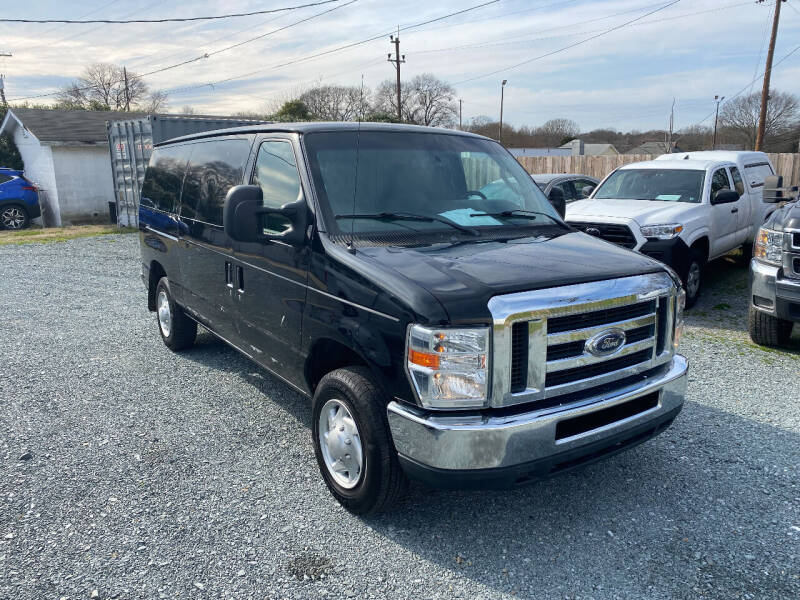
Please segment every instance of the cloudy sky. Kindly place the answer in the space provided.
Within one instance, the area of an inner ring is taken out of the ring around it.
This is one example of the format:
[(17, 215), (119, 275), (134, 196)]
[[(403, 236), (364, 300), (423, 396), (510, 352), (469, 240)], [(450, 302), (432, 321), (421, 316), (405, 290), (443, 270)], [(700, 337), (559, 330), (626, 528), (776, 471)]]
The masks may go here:
[[(734, 0), (502, 0), (424, 25), (414, 25), (482, 4), (485, 0), (343, 0), (271, 15), (191, 23), (112, 25), (1, 24), (0, 51), (11, 51), (14, 57), (0, 60), (0, 71), (6, 75), (6, 96), (11, 100), (52, 92), (78, 76), (85, 65), (100, 61), (124, 65), (133, 72), (147, 73), (210, 53), (209, 57), (145, 77), (151, 88), (167, 90), (171, 109), (190, 104), (197, 112), (223, 114), (246, 110), (258, 110), (316, 82), (358, 85), (374, 86), (395, 74), (387, 59), (390, 32), (400, 27), (401, 50), (406, 56), (403, 78), (428, 71), (453, 84), (463, 102), (464, 120), (478, 115), (499, 116), (500, 80), (508, 79), (505, 96), (505, 120), (516, 125), (537, 125), (552, 117), (574, 118), (584, 130), (604, 126), (625, 130), (666, 127), (671, 103), (676, 100), (676, 129), (693, 124), (713, 113), (715, 94), (728, 96), (760, 89), (760, 83), (749, 84), (762, 74), (774, 1)], [(2, 14), (4, 18), (139, 19), (200, 16), (295, 6), (316, 0), (70, 0), (6, 0)], [(789, 0), (783, 6), (775, 63), (800, 46), (800, 0)], [(800, 49), (774, 67), (773, 87), (800, 95)], [(257, 37), (254, 41), (213, 54), (225, 47)], [(379, 39), (344, 49), (337, 48), (375, 37)]]

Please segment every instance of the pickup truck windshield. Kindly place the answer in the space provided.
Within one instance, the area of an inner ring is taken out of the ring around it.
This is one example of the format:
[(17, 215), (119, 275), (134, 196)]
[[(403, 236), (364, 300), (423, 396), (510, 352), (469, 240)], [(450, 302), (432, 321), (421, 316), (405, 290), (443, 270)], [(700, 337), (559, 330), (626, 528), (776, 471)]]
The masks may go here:
[(462, 235), (476, 235), (488, 228), (524, 228), (561, 225), (561, 220), (544, 195), (521, 165), (498, 144), (488, 140), (448, 134), (365, 130), (359, 134), (355, 131), (315, 132), (307, 134), (304, 139), (316, 191), (331, 233), (353, 232), (358, 234), (447, 231)]
[(705, 171), (699, 170), (669, 169), (621, 169), (616, 171), (603, 183), (599, 187), (592, 198), (599, 199), (611, 199), (665, 201), (693, 203), (701, 203)]

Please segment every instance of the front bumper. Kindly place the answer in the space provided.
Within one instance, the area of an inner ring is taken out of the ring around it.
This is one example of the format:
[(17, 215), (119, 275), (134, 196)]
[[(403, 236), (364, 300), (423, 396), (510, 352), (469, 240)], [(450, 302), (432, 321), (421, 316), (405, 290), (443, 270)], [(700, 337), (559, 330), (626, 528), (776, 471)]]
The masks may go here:
[(751, 282), (751, 295), (750, 299), (751, 305), (754, 309), (770, 314), (781, 319), (800, 322), (800, 281), (781, 277), (781, 267), (766, 265), (752, 258), (750, 266)]
[(690, 260), (691, 252), (685, 241), (679, 237), (668, 240), (648, 240), (638, 249), (641, 253), (651, 257), (670, 266), (683, 278), (687, 276)]
[[(553, 474), (606, 457), (649, 439), (666, 429), (682, 408), (686, 386), (688, 365), (684, 356), (676, 355), (665, 371), (633, 389), (625, 389), (609, 397), (594, 398), (568, 409), (555, 408), (501, 416), (488, 416), (479, 414), (439, 415), (392, 402), (388, 406), (389, 425), (401, 464), (410, 477), (437, 487), (456, 488), (504, 488)], [(652, 407), (632, 415), (626, 413), (627, 407), (639, 406), (643, 401), (652, 402)], [(572, 431), (579, 422), (582, 432), (565, 437), (558, 432)], [(607, 422), (606, 415), (624, 415), (618, 420)], [(598, 416), (598, 427), (591, 428), (593, 416)]]

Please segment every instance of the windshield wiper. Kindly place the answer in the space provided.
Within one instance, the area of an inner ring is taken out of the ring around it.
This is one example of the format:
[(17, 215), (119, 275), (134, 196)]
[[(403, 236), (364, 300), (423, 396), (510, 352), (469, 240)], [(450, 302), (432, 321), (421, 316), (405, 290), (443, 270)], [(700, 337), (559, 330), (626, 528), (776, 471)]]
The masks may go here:
[(511, 217), (524, 218), (534, 220), (539, 216), (544, 216), (550, 219), (555, 223), (561, 226), (565, 226), (562, 222), (551, 215), (543, 212), (519, 209), (490, 213), (471, 213), (469, 217)]
[(388, 221), (395, 220), (401, 220), (425, 222), (439, 222), (466, 233), (475, 236), (481, 236), (479, 231), (459, 224), (455, 222), (440, 216), (421, 215), (413, 213), (401, 212), (383, 212), (379, 213), (349, 214), (339, 215), (335, 215), (335, 219), (363, 219), (384, 220)]

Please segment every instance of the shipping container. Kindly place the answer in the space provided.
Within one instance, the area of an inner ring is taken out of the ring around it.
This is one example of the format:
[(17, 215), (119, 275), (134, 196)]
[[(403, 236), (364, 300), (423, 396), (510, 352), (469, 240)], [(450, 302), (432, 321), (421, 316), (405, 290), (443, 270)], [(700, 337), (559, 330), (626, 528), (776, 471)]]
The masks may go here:
[(115, 199), (114, 206), (109, 206), (110, 214), (116, 215), (116, 222), (122, 226), (138, 227), (138, 211), (141, 188), (146, 168), (154, 145), (181, 136), (213, 130), (264, 123), (264, 121), (236, 117), (189, 115), (168, 115), (156, 114), (131, 119), (106, 122), (110, 152)]

